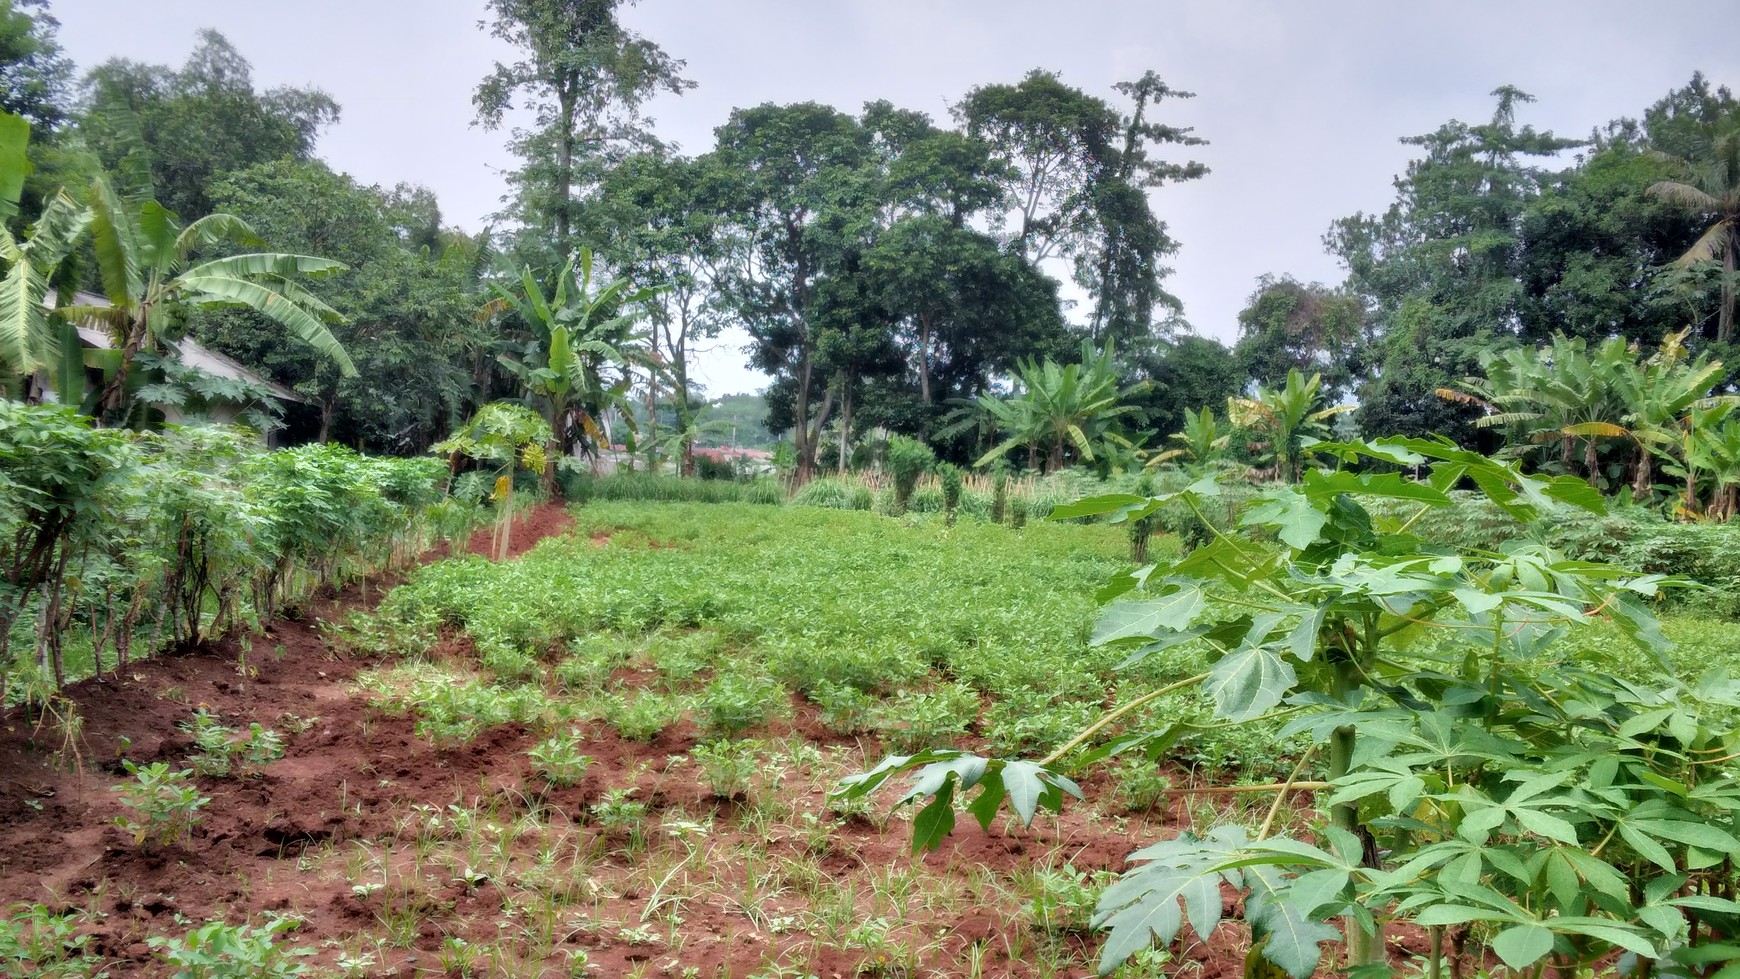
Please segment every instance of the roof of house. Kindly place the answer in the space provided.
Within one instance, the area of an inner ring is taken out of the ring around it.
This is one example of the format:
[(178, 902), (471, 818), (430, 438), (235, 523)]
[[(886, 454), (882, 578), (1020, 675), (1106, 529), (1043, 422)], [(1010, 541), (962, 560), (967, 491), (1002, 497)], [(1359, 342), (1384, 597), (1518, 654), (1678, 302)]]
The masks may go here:
[[(204, 347), (189, 337), (169, 342), (183, 363), (214, 376), (244, 381), (262, 386), (279, 400), (307, 404), (308, 400), (290, 388), (260, 376), (230, 357)], [(90, 325), (80, 325), (77, 329), (82, 342), (96, 349), (109, 349), (112, 345), (111, 336), (104, 330)], [(108, 301), (103, 296), (80, 292), (75, 295), (75, 303), (86, 306), (108, 306)], [(51, 295), (47, 301), (52, 305), (55, 298)]]

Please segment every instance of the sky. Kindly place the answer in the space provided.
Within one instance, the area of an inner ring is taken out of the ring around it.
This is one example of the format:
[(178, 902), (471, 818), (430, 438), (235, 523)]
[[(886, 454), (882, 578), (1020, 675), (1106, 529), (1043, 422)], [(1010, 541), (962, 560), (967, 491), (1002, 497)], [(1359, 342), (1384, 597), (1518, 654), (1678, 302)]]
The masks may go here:
[[(1429, 132), (1451, 118), (1482, 122), (1492, 114), (1491, 90), (1509, 83), (1537, 97), (1518, 120), (1576, 138), (1618, 116), (1636, 116), (1700, 68), (1715, 81), (1740, 88), (1740, 3), (1711, 3), (1676, 17), (1634, 0), (1472, 0), (1432, 4), (1371, 0), (1074, 0), (643, 0), (624, 12), (623, 21), (683, 61), (697, 89), (650, 104), (657, 132), (689, 153), (705, 152), (733, 107), (814, 100), (852, 112), (879, 98), (947, 120), (949, 107), (975, 85), (1017, 81), (1030, 69), (1044, 67), (1088, 92), (1116, 100), (1112, 85), (1154, 69), (1170, 85), (1198, 96), (1164, 103), (1158, 118), (1209, 140), (1209, 146), (1164, 148), (1160, 156), (1198, 159), (1212, 169), (1205, 179), (1156, 190), (1154, 207), (1180, 245), (1168, 282), (1196, 333), (1232, 342), (1238, 313), (1265, 272), (1336, 284), (1344, 273), (1320, 243), (1334, 218), (1386, 208), (1411, 152), (1397, 138)], [(436, 190), (448, 221), (476, 231), (497, 208), (513, 158), (503, 149), (506, 135), (473, 127), (472, 92), (482, 76), (512, 53), (479, 29), (484, 0), (229, 0), (51, 0), (66, 52), (83, 68), (114, 57), (180, 65), (203, 26), (222, 31), (254, 65), (256, 86), (315, 85), (338, 99), (344, 114), (317, 147), (328, 163), (365, 183), (417, 182)], [(727, 335), (702, 352), (697, 374), (713, 395), (755, 390), (765, 379), (743, 365), (742, 335)]]

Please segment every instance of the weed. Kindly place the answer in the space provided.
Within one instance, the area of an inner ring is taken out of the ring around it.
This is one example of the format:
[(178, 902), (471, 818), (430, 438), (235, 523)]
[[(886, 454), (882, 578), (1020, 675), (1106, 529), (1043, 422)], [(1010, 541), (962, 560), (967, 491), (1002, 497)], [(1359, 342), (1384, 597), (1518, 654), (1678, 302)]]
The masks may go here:
[(574, 785), (580, 782), (592, 761), (590, 756), (580, 753), (579, 747), (584, 741), (578, 733), (571, 731), (565, 734), (551, 735), (528, 751), (532, 769), (552, 787), (565, 787)]
[(690, 753), (703, 770), (714, 795), (720, 798), (731, 799), (747, 794), (752, 780), (760, 766), (759, 743), (751, 741), (733, 741), (722, 739), (695, 746)]

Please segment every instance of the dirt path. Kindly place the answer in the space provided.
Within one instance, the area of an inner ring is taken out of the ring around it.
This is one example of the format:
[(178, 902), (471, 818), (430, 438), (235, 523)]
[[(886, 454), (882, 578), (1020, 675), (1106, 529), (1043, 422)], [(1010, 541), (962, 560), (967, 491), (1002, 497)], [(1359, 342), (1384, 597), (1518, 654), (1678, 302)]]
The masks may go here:
[[(318, 845), (369, 835), (381, 829), (391, 804), (423, 791), (449, 795), (454, 785), (471, 783), (488, 769), (489, 744), (434, 759), (404, 719), (382, 719), (348, 693), (346, 682), (368, 663), (345, 658), (329, 646), (321, 627), (357, 609), (370, 609), (402, 575), (355, 583), (336, 595), (307, 603), (297, 618), (274, 621), (258, 636), (212, 643), (191, 654), (161, 656), (74, 684), (63, 691), (83, 721), (79, 738), (69, 743), (53, 720), (39, 722), (14, 709), (0, 718), (0, 904), (37, 901), (59, 909), (91, 908), (107, 916), (93, 927), (97, 952), (120, 960), (110, 970), (114, 976), (147, 975), (145, 936), (184, 931), (177, 923), (254, 910), (292, 911), (309, 919), (302, 935), (320, 932), (345, 913), (340, 894), (283, 871), (279, 862)], [(252, 778), (198, 780), (211, 802), (187, 844), (145, 854), (113, 822), (126, 811), (109, 788), (126, 778), (121, 759), (182, 767), (194, 744), (179, 727), (201, 706), (242, 732), (255, 722), (286, 736), (287, 755)], [(561, 505), (544, 504), (515, 518), (512, 554), (518, 556), (546, 537), (564, 533), (574, 521)], [(474, 532), (465, 550), (487, 556), (493, 548), (491, 529)], [(358, 802), (375, 814), (359, 817), (352, 809)]]

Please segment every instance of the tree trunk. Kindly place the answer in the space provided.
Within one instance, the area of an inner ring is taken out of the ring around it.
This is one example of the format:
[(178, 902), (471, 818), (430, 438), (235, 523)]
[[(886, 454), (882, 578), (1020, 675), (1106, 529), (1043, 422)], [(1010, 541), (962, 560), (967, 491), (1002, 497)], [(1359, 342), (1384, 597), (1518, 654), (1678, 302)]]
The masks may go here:
[(1584, 463), (1587, 475), (1587, 481), (1592, 488), (1599, 488), (1599, 482), (1597, 444), (1595, 439), (1592, 437), (1585, 440)]
[(331, 434), (331, 426), (336, 410), (335, 396), (331, 398), (323, 399), (321, 404), (320, 424), (317, 441), (323, 445), (329, 443)]
[(919, 358), (921, 401), (926, 404), (931, 403), (929, 360), (929, 351), (931, 328), (931, 317), (929, 313), (921, 313), (919, 317), (920, 327), (920, 343)]
[(1640, 444), (1638, 448), (1639, 456), (1634, 471), (1634, 477), (1632, 487), (1634, 500), (1645, 500), (1651, 492), (1653, 481), (1652, 456), (1648, 449)]
[(648, 415), (647, 420), (647, 430), (644, 437), (647, 447), (647, 468), (649, 473), (657, 471), (657, 451), (656, 436), (658, 428), (657, 423), (657, 373), (649, 368), (648, 374), (646, 402)]
[(1053, 443), (1051, 448), (1047, 472), (1052, 473), (1060, 471), (1064, 464), (1064, 444), (1061, 438)]
[(838, 470), (842, 475), (848, 470), (848, 452), (852, 420), (852, 393), (849, 379), (842, 381), (842, 402), (841, 429), (839, 443), (839, 455)]
[(1731, 340), (1734, 330), (1736, 297), (1734, 283), (1737, 261), (1736, 251), (1740, 249), (1740, 242), (1736, 242), (1733, 228), (1731, 227), (1724, 256), (1724, 276), (1722, 286), (1721, 307), (1719, 313), (1717, 341), (1724, 344)]
[(802, 353), (797, 382), (797, 389), (794, 407), (793, 437), (796, 460), (795, 482), (800, 487), (808, 483), (813, 475), (813, 455), (808, 444), (808, 416), (812, 375), (812, 367), (807, 349)]
[(557, 245), (563, 259), (572, 253), (570, 207), (573, 173), (574, 129), (573, 117), (576, 97), (569, 85), (565, 85), (559, 97), (560, 127), (560, 144), (558, 148), (557, 183), (556, 232)]
[(137, 354), (144, 348), (147, 335), (147, 310), (141, 309), (137, 318), (130, 323), (122, 348), (122, 354), (113, 377), (106, 385), (99, 401), (99, 415), (109, 423), (116, 423), (125, 405), (126, 397), (126, 382), (130, 367)]

